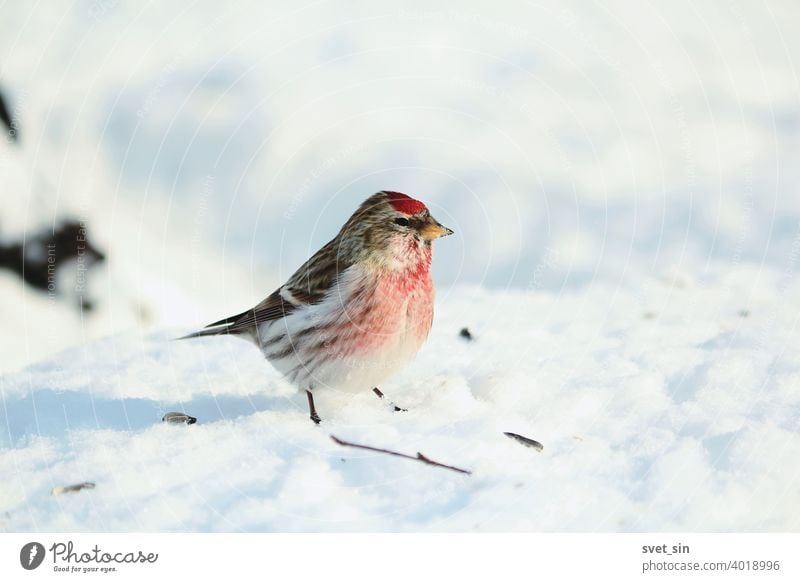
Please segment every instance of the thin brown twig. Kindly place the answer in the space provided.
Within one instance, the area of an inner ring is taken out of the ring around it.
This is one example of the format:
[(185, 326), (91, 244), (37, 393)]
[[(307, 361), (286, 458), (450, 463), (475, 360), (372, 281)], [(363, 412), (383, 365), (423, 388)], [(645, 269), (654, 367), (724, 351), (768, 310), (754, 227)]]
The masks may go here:
[(340, 446), (357, 448), (404, 458), (419, 461), (429, 465), (440, 467), (464, 474), (471, 474), (471, 471), (437, 462), (419, 452), (414, 456), (386, 449), (353, 443), (340, 439), (333, 435), (329, 435), (331, 439)]

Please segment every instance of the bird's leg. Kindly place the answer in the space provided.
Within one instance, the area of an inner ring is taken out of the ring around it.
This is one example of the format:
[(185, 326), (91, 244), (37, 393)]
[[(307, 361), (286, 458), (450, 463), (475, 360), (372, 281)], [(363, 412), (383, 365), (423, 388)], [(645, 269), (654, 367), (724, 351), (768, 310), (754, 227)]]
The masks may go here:
[[(373, 392), (379, 397), (377, 398), (383, 399), (385, 395), (384, 394), (378, 387), (373, 387)], [(405, 412), (408, 410), (403, 408), (399, 407), (393, 403), (392, 404), (395, 412), (401, 411)]]
[(306, 390), (310, 414), (310, 419), (316, 424), (320, 424), (321, 419), (317, 413), (314, 402), (313, 397), (311, 390)]

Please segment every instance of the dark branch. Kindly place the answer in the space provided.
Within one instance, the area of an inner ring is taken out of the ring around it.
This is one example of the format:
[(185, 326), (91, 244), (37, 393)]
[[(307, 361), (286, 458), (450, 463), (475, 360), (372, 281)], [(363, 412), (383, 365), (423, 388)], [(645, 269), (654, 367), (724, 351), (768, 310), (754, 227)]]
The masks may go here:
[(419, 461), (429, 465), (440, 467), (464, 474), (472, 474), (470, 471), (453, 466), (440, 463), (431, 459), (419, 452), (414, 456), (386, 449), (374, 447), (366, 445), (357, 444), (342, 440), (330, 434), (332, 440), (340, 446), (357, 448), (404, 458)]
[(3, 97), (2, 93), (0, 93), (0, 121), (7, 127), (9, 136), (16, 142), (18, 138), (18, 132), (13, 119)]

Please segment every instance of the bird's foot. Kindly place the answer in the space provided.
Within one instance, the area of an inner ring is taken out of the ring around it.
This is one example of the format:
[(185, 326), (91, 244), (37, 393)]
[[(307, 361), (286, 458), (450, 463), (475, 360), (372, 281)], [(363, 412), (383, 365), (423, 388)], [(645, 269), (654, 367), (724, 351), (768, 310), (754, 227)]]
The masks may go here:
[(317, 425), (321, 424), (321, 419), (316, 410), (312, 393), (309, 389), (306, 391), (308, 403), (310, 415), (310, 419)]
[[(383, 399), (385, 396), (383, 392), (378, 388), (374, 386), (373, 391), (378, 397), (378, 398)], [(389, 404), (392, 406), (394, 411), (397, 412), (407, 412), (408, 410), (404, 408), (402, 408), (393, 403)]]

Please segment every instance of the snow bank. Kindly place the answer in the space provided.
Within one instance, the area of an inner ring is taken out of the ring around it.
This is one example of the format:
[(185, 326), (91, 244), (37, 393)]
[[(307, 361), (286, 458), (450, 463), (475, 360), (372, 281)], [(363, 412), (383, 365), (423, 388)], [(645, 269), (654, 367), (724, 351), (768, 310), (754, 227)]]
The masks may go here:
[(279, 283), (333, 235), (357, 205), (371, 193), (385, 188), (417, 194), (458, 234), (440, 246), (434, 268), (440, 284), (477, 284), (493, 287), (577, 288), (597, 279), (612, 285), (635, 276), (645, 279), (673, 267), (700, 274), (711, 264), (751, 262), (782, 270), (797, 238), (800, 212), (800, 116), (795, 55), (800, 54), (800, 20), (794, 0), (764, 4), (685, 0), (657, 6), (628, 1), (599, 6), (581, 0), (547, 3), (417, 0), (401, 3), (369, 0), (335, 3), (283, 1), (225, 6), (214, 0), (164, 4), (83, 0), (58, 8), (21, 1), (5, 3), (0, 26), (0, 83), (22, 132), (18, 148), (0, 142), (0, 239), (35, 233), (65, 215), (84, 220), (108, 259), (98, 273), (90, 273), (97, 309), (82, 321), (60, 298), (52, 304), (56, 329), (19, 287), (0, 284), (0, 299), (14, 306), (0, 331), (0, 371), (14, 371), (44, 355), (108, 334), (186, 325), (247, 292)]
[[(396, 413), (373, 395), (320, 394), (317, 405), (325, 422), (317, 427), (308, 420), (304, 397), (287, 385), (251, 345), (233, 337), (171, 342), (183, 329), (148, 336), (120, 335), (66, 353), (1, 379), (3, 409), (0, 415), (0, 528), (7, 530), (154, 531), (670, 531), (796, 531), (800, 524), (800, 368), (796, 305), (800, 290), (779, 273), (740, 270), (703, 282), (679, 276), (628, 287), (593, 286), (581, 293), (491, 292), (466, 286), (441, 294), (432, 336), (414, 363), (381, 389), (409, 412)], [(469, 476), (407, 460), (335, 445), (328, 436), (428, 457), (473, 471)], [(167, 411), (184, 411), (199, 419), (193, 426), (164, 425), (159, 419)], [(51, 488), (86, 481), (97, 483), (93, 490), (51, 497)], [(544, 443), (541, 454), (502, 435), (505, 430), (519, 433)], [(471, 343), (458, 336), (464, 326), (475, 335)]]

